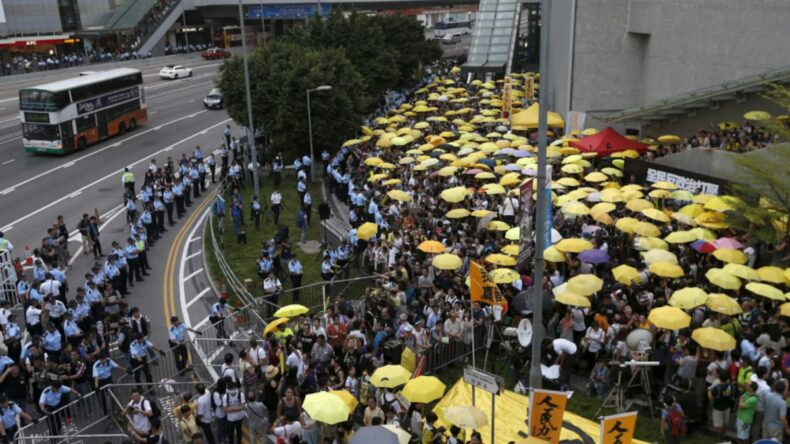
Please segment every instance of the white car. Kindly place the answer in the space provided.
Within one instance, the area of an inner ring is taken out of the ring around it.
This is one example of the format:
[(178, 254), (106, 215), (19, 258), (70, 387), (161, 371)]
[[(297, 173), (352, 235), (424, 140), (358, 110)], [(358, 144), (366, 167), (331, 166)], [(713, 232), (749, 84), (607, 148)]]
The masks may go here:
[(160, 70), (159, 75), (162, 79), (175, 79), (192, 76), (192, 70), (182, 65), (167, 65)]

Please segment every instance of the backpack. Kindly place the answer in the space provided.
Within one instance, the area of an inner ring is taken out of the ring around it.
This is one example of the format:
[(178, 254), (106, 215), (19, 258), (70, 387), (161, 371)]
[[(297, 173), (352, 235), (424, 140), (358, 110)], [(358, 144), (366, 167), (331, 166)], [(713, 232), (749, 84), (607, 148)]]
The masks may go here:
[(146, 399), (152, 412), (152, 418), (161, 418), (162, 414), (162, 413), (161, 409), (156, 401)]
[(684, 413), (679, 409), (675, 408), (671, 408), (669, 415), (669, 432), (672, 437), (681, 437), (685, 435), (687, 430), (687, 426)]

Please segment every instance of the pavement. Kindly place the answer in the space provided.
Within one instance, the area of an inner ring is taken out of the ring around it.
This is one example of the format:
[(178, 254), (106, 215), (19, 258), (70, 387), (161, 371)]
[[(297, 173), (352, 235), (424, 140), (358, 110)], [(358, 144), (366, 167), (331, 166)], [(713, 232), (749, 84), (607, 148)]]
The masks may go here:
[[(70, 231), (74, 234), (70, 240), (71, 266), (67, 274), (72, 283), (82, 283), (84, 275), (93, 264), (93, 256), (83, 254), (76, 226), (83, 213), (93, 213), (95, 208), (102, 216), (101, 237), (103, 250), (107, 253), (113, 240), (122, 241), (128, 232), (122, 201), (121, 171), (129, 166), (141, 183), (150, 160), (155, 157), (161, 166), (169, 155), (178, 160), (182, 153), (191, 153), (198, 144), (205, 154), (213, 152), (223, 140), (222, 129), (230, 123), (235, 136), (241, 133), (223, 110), (210, 111), (203, 108), (202, 99), (212, 87), (218, 71), (219, 62), (198, 60), (185, 56), (185, 64), (194, 70), (193, 78), (163, 81), (157, 77), (160, 63), (137, 67), (143, 72), (149, 121), (138, 129), (120, 137), (115, 137), (76, 153), (61, 157), (52, 157), (26, 153), (22, 146), (18, 107), (18, 88), (71, 77), (73, 73), (65, 72), (42, 79), (30, 78), (26, 82), (0, 83), (0, 228), (15, 247), (14, 255), (23, 257), (26, 243), (32, 249), (38, 246), (58, 215), (63, 215)], [(178, 238), (171, 228), (149, 253), (149, 261), (154, 269), (146, 281), (135, 286), (129, 301), (132, 306), (137, 305), (154, 323), (153, 341), (160, 346), (167, 347), (166, 318), (161, 311), (166, 249)], [(187, 216), (191, 217), (199, 203), (194, 203)], [(175, 229), (185, 225), (180, 220)]]

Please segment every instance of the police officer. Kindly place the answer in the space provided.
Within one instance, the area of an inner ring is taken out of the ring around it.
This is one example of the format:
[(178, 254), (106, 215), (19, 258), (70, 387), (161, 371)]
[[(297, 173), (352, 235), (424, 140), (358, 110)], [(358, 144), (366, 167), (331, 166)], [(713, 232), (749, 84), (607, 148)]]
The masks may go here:
[(302, 204), (306, 215), (306, 221), (308, 225), (309, 225), (311, 218), (312, 201), (312, 197), (309, 191), (310, 190), (307, 190), (304, 195)]
[(258, 273), (261, 278), (265, 279), (273, 269), (273, 262), (268, 251), (263, 251), (261, 257), (258, 262)]
[(282, 196), (278, 189), (275, 189), (271, 196), (271, 208), (274, 220), (275, 226), (279, 225), (279, 219), (282, 206)]
[(0, 419), (3, 427), (0, 436), (4, 443), (11, 443), (17, 430), (17, 417), (20, 417), (28, 421), (34, 421), (33, 418), (26, 413), (15, 403), (10, 401), (4, 396), (0, 394)]
[(125, 189), (135, 193), (134, 186), (135, 188), (135, 178), (133, 174), (127, 166), (122, 175), (122, 183)]
[(153, 208), (151, 204), (145, 206), (143, 212), (140, 217), (146, 232), (147, 237), (153, 242), (158, 239), (157, 228), (156, 224), (154, 222), (154, 218), (152, 214)]
[[(290, 280), (291, 280), (292, 288), (298, 289), (301, 286), (303, 274), (303, 267), (301, 263), (298, 259), (295, 254), (288, 263), (288, 268)], [(298, 302), (300, 295), (300, 290), (296, 290), (294, 293), (294, 301)]]
[(135, 278), (139, 282), (143, 282), (142, 269), (139, 258), (139, 251), (134, 239), (130, 237), (127, 240), (127, 244), (124, 249), (129, 269), (128, 272), (128, 282), (129, 286), (133, 287)]
[(275, 188), (279, 188), (282, 178), (283, 162), (279, 154), (274, 157), (272, 164), (272, 177)]
[(230, 146), (231, 140), (231, 127), (230, 125), (226, 125), (226, 126), (223, 131), (223, 132), (225, 139), (225, 145)]
[(206, 174), (207, 176), (206, 166), (202, 160), (198, 160), (197, 166), (198, 178), (199, 183), (201, 192), (205, 192), (207, 188), (206, 183)]
[[(157, 192), (153, 205), (154, 213), (154, 218), (158, 236), (162, 236), (165, 231), (167, 231), (164, 224), (165, 220), (166, 205), (163, 201), (162, 192)], [(172, 207), (170, 213), (170, 218), (172, 218)]]
[(207, 162), (209, 170), (211, 174), (211, 180), (212, 184), (216, 182), (215, 178), (216, 170), (216, 160), (214, 155), (213, 153), (207, 158)]
[(135, 245), (139, 252), (140, 267), (142, 271), (143, 276), (149, 276), (149, 273), (146, 271), (152, 269), (147, 259), (147, 255), (148, 243), (145, 233), (141, 231), (134, 235)]
[(39, 411), (43, 414), (48, 414), (47, 418), (50, 435), (55, 436), (59, 435), (62, 425), (62, 418), (65, 412), (62, 411), (57, 414), (50, 414), (57, 410), (68, 402), (68, 394), (76, 391), (68, 387), (62, 385), (61, 380), (53, 380), (50, 385), (42, 391), (38, 401)]
[(297, 183), (297, 191), (299, 195), (300, 201), (301, 202), (305, 201), (304, 200), (304, 196), (307, 190), (307, 186), (306, 182), (304, 178), (300, 178)]
[(94, 363), (92, 369), (93, 387), (98, 392), (103, 410), (105, 415), (107, 414), (107, 403), (105, 395), (102, 389), (103, 387), (112, 383), (112, 371), (117, 368), (126, 371), (126, 369), (118, 365), (116, 362), (109, 358), (107, 351), (102, 351), (99, 355), (99, 359)]
[(184, 192), (184, 204), (186, 207), (190, 207), (192, 203), (190, 195), (192, 187), (196, 184), (192, 184), (192, 180), (188, 169), (184, 165), (184, 173), (182, 173), (182, 178), (181, 182), (183, 186)]
[(251, 203), (251, 213), (254, 223), (256, 230), (259, 230), (260, 226), (261, 206), (258, 196), (254, 196)]
[(225, 324), (224, 319), (230, 314), (227, 306), (226, 299), (223, 297), (211, 306), (210, 321), (215, 325), (217, 338), (226, 338), (228, 337), (225, 331)]
[(166, 211), (169, 225), (174, 227), (175, 223), (173, 217), (173, 212), (176, 201), (176, 196), (173, 190), (173, 186), (167, 185), (162, 195), (162, 200), (165, 206)]
[(190, 327), (181, 322), (177, 316), (172, 316), (170, 319), (171, 325), (169, 332), (169, 343), (174, 352), (176, 367), (180, 372), (186, 369), (188, 361), (188, 354), (186, 346), (186, 333), (191, 332), (198, 335), (202, 334), (201, 332)]
[(200, 192), (203, 187), (201, 186), (200, 181), (201, 176), (198, 170), (193, 158), (193, 162), (189, 170), (189, 175), (191, 180), (193, 193), (194, 195), (194, 199), (197, 200), (200, 196)]
[(136, 333), (133, 340), (130, 345), (129, 351), (132, 370), (134, 377), (136, 383), (141, 383), (140, 373), (141, 369), (145, 375), (147, 383), (151, 384), (153, 382), (147, 358), (148, 356), (148, 351), (151, 350), (158, 352), (164, 357), (165, 353), (154, 345), (144, 337), (142, 333)]

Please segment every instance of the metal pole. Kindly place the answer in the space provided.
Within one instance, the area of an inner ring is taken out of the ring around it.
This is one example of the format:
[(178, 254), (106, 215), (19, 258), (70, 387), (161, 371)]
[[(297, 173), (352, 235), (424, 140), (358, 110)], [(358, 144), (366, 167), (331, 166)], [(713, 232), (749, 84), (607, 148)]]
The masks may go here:
[[(182, 5), (182, 27), (185, 39), (185, 46), (187, 47), (189, 46), (188, 33), (186, 29), (187, 28), (186, 19), (185, 15), (186, 9), (182, 2), (181, 7)], [(188, 53), (188, 48), (187, 51)]]
[(254, 189), (254, 195), (258, 196), (260, 192), (258, 173), (257, 157), (257, 151), (255, 147), (254, 134), (254, 127), (252, 109), (252, 103), (248, 62), (248, 55), (245, 28), (243, 5), (242, 0), (238, 0), (238, 8), (241, 30), (242, 50), (244, 73), (247, 107), (248, 122), (247, 129), (247, 139), (253, 160), (252, 166), (252, 170)]
[(260, 5), (259, 3), (260, 8), (261, 20), (261, 25), (263, 36), (263, 45), (267, 44), (266, 43), (266, 33), (265, 24), (264, 11), (264, 7), (263, 0), (260, 0)]
[(310, 173), (311, 183), (314, 184), (315, 182), (315, 175), (314, 168), (315, 162), (314, 155), (313, 138), (312, 133), (311, 110), (310, 94), (312, 90), (308, 89), (306, 92), (307, 98), (307, 109), (308, 121), (309, 143), (311, 164), (310, 169)]
[(542, 342), (545, 335), (542, 316), (543, 288), (544, 250), (546, 246), (546, 216), (548, 208), (547, 196), (545, 192), (546, 182), (547, 121), (548, 61), (548, 42), (549, 36), (548, 27), (550, 16), (550, 0), (541, 0), (540, 67), (539, 116), (538, 143), (537, 200), (535, 257), (533, 287), (533, 325), (532, 358), (530, 373), (530, 388), (541, 388), (542, 377), (540, 369), (540, 361)]
[(495, 406), (496, 394), (492, 393), (491, 394), (492, 403), (491, 406), (491, 443), (494, 444), (495, 442)]

